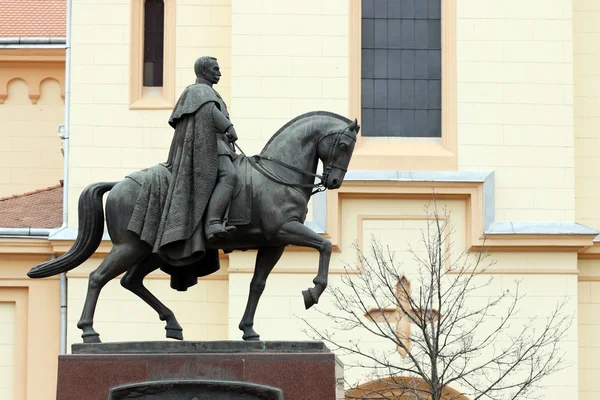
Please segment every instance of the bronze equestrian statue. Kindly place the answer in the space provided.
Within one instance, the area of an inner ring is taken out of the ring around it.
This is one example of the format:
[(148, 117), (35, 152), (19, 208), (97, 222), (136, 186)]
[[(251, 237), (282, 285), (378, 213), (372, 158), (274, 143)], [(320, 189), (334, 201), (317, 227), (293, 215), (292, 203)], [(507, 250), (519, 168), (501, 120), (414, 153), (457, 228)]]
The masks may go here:
[[(223, 100), (213, 87), (221, 76), (217, 60), (211, 57), (202, 57), (195, 62), (196, 83), (186, 88), (177, 103), (169, 121), (175, 131), (167, 162), (131, 174), (121, 181), (93, 183), (82, 191), (79, 201), (79, 225), (77, 238), (72, 248), (60, 257), (32, 268), (27, 275), (32, 278), (43, 278), (72, 270), (92, 256), (101, 243), (105, 220), (102, 200), (104, 193), (109, 192), (106, 202), (106, 223), (113, 247), (99, 267), (90, 274), (87, 294), (81, 318), (78, 323), (84, 343), (100, 342), (99, 334), (93, 329), (93, 318), (100, 291), (107, 282), (123, 273), (121, 284), (150, 305), (166, 323), (167, 338), (183, 339), (182, 330), (172, 311), (160, 302), (143, 284), (143, 278), (158, 268), (171, 276), (171, 288), (183, 291), (197, 283), (198, 278), (219, 270), (218, 251), (258, 249), (247, 305), (239, 326), (245, 340), (260, 340), (253, 327), (255, 311), (269, 274), (288, 245), (311, 247), (319, 251), (319, 266), (313, 287), (303, 292), (306, 309), (316, 304), (327, 285), (329, 264), (332, 248), (331, 242), (304, 225), (308, 201), (314, 192), (341, 186), (354, 149), (359, 128), (357, 122), (330, 112), (310, 112), (294, 118), (276, 132), (259, 155), (248, 157), (236, 154), (231, 147), (237, 136)], [(323, 176), (316, 174), (319, 159), (323, 164)]]

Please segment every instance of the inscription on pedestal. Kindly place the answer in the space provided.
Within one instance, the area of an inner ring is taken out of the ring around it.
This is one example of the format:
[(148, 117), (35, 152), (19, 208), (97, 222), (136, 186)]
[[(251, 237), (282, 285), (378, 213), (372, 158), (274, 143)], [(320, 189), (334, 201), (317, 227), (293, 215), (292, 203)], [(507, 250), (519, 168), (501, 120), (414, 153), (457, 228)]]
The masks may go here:
[(149, 400), (285, 400), (281, 390), (269, 386), (229, 381), (214, 381), (182, 380), (180, 381), (156, 381), (125, 385), (114, 388), (110, 391), (109, 400), (122, 400), (126, 399)]

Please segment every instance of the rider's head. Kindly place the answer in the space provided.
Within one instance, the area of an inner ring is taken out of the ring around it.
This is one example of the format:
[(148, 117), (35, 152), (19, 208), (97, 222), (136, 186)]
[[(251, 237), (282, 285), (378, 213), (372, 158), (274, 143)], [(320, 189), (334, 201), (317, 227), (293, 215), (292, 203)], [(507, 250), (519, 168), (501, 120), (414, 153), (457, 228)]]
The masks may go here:
[(194, 66), (194, 70), (197, 78), (197, 82), (205, 81), (211, 84), (217, 84), (221, 76), (219, 65), (215, 57), (206, 56), (202, 56), (195, 61)]

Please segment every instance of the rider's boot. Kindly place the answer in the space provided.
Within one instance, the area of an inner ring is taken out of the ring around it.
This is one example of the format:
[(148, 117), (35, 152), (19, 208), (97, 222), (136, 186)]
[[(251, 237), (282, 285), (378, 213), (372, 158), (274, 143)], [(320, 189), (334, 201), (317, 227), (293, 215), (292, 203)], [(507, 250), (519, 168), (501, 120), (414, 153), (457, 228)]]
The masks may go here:
[(208, 205), (206, 217), (205, 234), (208, 241), (213, 241), (219, 239), (228, 237), (236, 231), (236, 227), (227, 225), (227, 216), (225, 214), (230, 204), (234, 191), (234, 187), (224, 183), (218, 183), (215, 188), (212, 194)]

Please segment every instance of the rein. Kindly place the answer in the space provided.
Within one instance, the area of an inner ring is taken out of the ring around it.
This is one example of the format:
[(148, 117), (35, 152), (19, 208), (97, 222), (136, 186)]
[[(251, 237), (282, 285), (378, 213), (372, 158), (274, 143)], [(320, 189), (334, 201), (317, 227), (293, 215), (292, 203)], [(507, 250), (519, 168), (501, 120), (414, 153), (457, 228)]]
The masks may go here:
[[(332, 169), (339, 169), (345, 172), (348, 171), (345, 168), (328, 163), (326, 170), (322, 175), (303, 170), (294, 166), (268, 156), (256, 155), (249, 157), (242, 150), (236, 142), (234, 146), (247, 158), (250, 163), (257, 171), (270, 180), (276, 183), (286, 186), (298, 189), (303, 188), (308, 188), (315, 189), (311, 192), (310, 197), (327, 189), (324, 184), (328, 176)], [(297, 173), (319, 179), (321, 182), (314, 184), (306, 184), (286, 182), (273, 173), (269, 171), (263, 166), (259, 164), (262, 160), (273, 162)], [(328, 159), (331, 160), (334, 154), (335, 149), (343, 134), (355, 140), (355, 138), (348, 134), (344, 131), (334, 131), (320, 137), (316, 144), (317, 148), (322, 140), (332, 135), (337, 135), (333, 144), (330, 148)]]
[[(253, 167), (257, 171), (270, 180), (276, 183), (286, 186), (298, 189), (303, 188), (307, 188), (316, 189), (311, 192), (309, 197), (315, 194), (326, 190), (324, 184), (325, 178), (321, 175), (302, 170), (294, 166), (288, 164), (276, 159), (267, 156), (257, 155), (249, 157), (242, 150), (236, 142), (234, 146), (239, 150), (241, 154), (245, 156)], [(308, 176), (319, 178), (322, 182), (315, 184), (303, 184), (286, 182), (259, 164), (260, 160), (264, 160), (273, 162), (291, 170), (302, 174)]]

